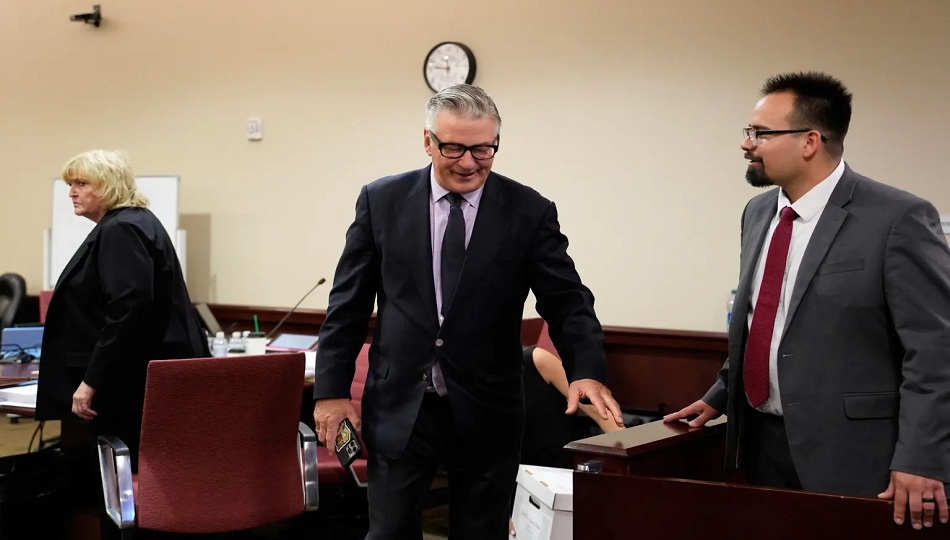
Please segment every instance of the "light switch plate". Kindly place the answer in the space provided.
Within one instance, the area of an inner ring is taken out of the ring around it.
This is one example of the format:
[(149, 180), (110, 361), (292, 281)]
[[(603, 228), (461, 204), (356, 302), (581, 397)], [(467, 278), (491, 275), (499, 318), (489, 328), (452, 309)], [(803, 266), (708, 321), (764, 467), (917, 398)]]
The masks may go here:
[(263, 125), (262, 118), (258, 117), (252, 117), (246, 119), (246, 132), (247, 140), (258, 141), (263, 139)]
[(946, 235), (950, 235), (950, 214), (940, 215), (940, 221), (943, 232)]

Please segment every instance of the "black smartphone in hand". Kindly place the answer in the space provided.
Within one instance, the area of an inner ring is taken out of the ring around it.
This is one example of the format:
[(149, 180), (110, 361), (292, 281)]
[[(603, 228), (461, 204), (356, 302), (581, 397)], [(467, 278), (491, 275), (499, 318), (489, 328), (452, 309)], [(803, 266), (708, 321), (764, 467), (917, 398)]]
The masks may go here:
[(345, 418), (339, 425), (335, 443), (335, 448), (336, 454), (342, 466), (347, 467), (357, 458), (363, 453), (363, 447), (355, 428), (348, 418)]

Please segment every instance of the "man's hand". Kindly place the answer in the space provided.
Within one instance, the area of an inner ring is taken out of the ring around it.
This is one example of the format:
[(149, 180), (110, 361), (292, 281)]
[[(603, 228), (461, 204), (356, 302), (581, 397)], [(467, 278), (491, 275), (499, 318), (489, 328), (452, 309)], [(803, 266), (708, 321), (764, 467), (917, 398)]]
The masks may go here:
[(890, 481), (886, 490), (878, 495), (879, 499), (894, 500), (894, 522), (899, 525), (903, 524), (905, 520), (907, 507), (909, 506), (911, 523), (914, 530), (932, 526), (935, 510), (937, 510), (940, 522), (947, 523), (950, 518), (944, 484), (940, 481), (899, 471), (891, 471)]
[(663, 417), (664, 422), (670, 422), (690, 417), (691, 416), (698, 416), (687, 423), (691, 427), (701, 427), (707, 422), (721, 416), (721, 412), (701, 400), (697, 401), (677, 412), (668, 414)]
[(72, 397), (72, 405), (71, 409), (73, 413), (83, 420), (90, 421), (98, 414), (91, 408), (91, 402), (96, 390), (82, 381)]
[(580, 379), (572, 382), (569, 386), (568, 390), (566, 414), (570, 415), (576, 412), (580, 400), (587, 397), (603, 420), (608, 420), (607, 410), (611, 412), (614, 420), (619, 427), (624, 427), (620, 406), (613, 397), (609, 389), (598, 381), (591, 379)]
[(315, 405), (313, 414), (319, 441), (324, 444), (331, 455), (335, 454), (335, 443), (339, 425), (345, 418), (349, 418), (354, 427), (359, 430), (361, 426), (360, 419), (349, 399), (343, 398), (339, 399), (328, 399), (318, 400)]

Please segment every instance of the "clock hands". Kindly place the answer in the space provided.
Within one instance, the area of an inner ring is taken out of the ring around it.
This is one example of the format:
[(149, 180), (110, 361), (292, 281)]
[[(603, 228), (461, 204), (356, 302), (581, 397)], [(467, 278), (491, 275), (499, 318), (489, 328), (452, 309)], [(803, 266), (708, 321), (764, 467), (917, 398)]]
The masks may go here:
[(450, 71), (451, 67), (449, 61), (450, 58), (447, 56), (443, 56), (442, 60), (444, 63), (444, 65), (433, 65), (433, 68), (437, 69), (444, 70), (447, 72)]

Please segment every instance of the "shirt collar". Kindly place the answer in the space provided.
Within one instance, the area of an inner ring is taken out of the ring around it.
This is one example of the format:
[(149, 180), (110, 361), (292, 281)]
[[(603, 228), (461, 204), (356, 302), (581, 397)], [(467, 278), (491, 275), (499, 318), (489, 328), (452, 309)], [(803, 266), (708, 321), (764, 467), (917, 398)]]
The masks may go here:
[(789, 202), (784, 190), (779, 190), (778, 203), (778, 211), (787, 206), (791, 206), (796, 213), (803, 221), (807, 222), (819, 215), (830, 199), (831, 195), (842, 176), (845, 168), (844, 162), (842, 159), (837, 166), (829, 176), (815, 186), (793, 204)]
[[(450, 192), (440, 185), (435, 178), (434, 168), (430, 166), (430, 204), (435, 204)], [(485, 186), (485, 183), (477, 189), (471, 192), (460, 195), (465, 199), (466, 203), (477, 209)]]

